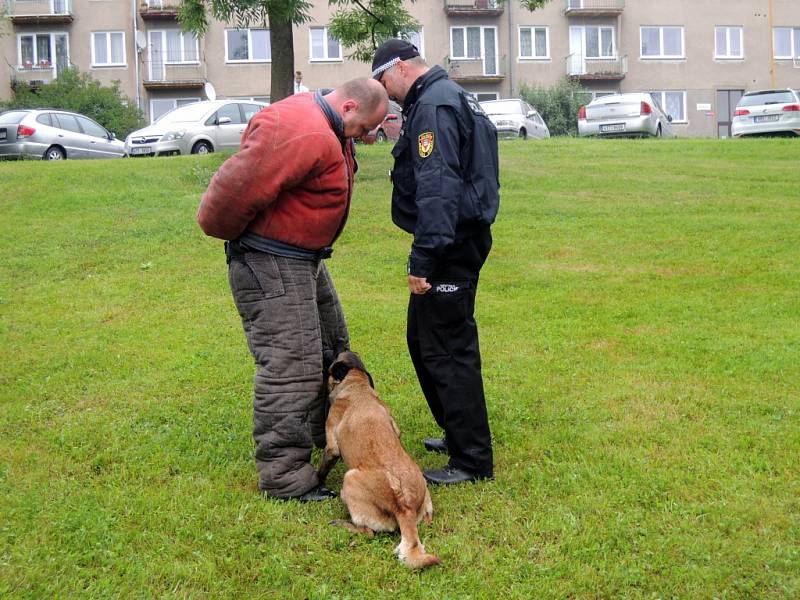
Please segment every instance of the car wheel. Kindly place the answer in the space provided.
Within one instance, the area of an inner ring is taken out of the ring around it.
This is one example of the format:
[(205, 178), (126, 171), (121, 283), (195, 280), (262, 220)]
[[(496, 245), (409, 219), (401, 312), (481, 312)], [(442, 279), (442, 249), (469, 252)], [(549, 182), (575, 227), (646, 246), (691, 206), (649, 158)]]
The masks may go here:
[(661, 138), (663, 134), (662, 133), (662, 129), (660, 123), (657, 128), (656, 135), (657, 138)]
[(518, 135), (519, 139), (523, 139), (523, 140), (527, 139), (527, 131), (523, 128), (522, 127), (519, 131)]
[(50, 146), (45, 152), (43, 156), (43, 160), (53, 161), (54, 160), (62, 160), (66, 159), (65, 152), (60, 147), (56, 146)]
[(387, 140), (387, 136), (383, 130), (378, 130), (376, 134), (376, 141), (379, 142), (384, 142)]
[(191, 154), (204, 154), (211, 153), (214, 151), (212, 146), (208, 142), (204, 141), (199, 141), (192, 146)]

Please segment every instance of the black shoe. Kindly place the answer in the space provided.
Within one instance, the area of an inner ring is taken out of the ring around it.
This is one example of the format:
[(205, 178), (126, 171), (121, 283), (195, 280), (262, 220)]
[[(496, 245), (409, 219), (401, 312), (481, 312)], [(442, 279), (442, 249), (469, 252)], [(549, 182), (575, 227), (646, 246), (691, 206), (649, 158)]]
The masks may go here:
[(481, 480), (494, 479), (491, 475), (486, 476), (468, 472), (450, 465), (447, 465), (441, 469), (432, 469), (423, 471), (423, 475), (428, 482), (435, 485), (449, 485), (461, 483), (474, 482)]
[(337, 497), (337, 493), (329, 489), (322, 486), (318, 486), (296, 498), (300, 503), (315, 502), (322, 501)]
[(425, 449), (431, 452), (446, 454), (448, 453), (448, 449), (446, 441), (444, 438), (425, 438), (423, 442)]

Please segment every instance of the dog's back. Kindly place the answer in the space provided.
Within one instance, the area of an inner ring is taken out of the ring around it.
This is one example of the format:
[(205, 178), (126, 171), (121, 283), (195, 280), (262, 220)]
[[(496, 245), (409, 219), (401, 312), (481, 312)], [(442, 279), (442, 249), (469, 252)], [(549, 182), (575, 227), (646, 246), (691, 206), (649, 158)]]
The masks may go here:
[[(334, 455), (340, 455), (348, 467), (343, 483), (341, 497), (347, 506), (357, 531), (391, 531), (399, 526), (402, 540), (395, 550), (400, 559), (410, 568), (419, 568), (441, 563), (437, 557), (426, 553), (418, 534), (418, 523), (423, 519), (430, 524), (433, 512), (432, 502), (421, 470), (404, 449), (399, 439), (399, 430), (388, 409), (373, 390), (371, 378), (358, 358), (357, 364), (347, 354), (343, 352), (331, 368), (332, 405), (326, 426), (327, 443), (323, 465)], [(336, 363), (348, 365), (347, 371), (336, 371)], [(323, 477), (330, 467), (320, 469)]]

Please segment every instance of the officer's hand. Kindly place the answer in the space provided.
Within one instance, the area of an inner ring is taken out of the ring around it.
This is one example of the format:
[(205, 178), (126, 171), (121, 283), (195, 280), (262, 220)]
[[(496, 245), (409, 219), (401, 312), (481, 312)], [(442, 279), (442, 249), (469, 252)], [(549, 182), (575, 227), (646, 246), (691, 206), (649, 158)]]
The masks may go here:
[(416, 277), (412, 275), (408, 275), (408, 286), (411, 293), (419, 295), (424, 294), (431, 289), (431, 285), (428, 283), (426, 278), (422, 277)]

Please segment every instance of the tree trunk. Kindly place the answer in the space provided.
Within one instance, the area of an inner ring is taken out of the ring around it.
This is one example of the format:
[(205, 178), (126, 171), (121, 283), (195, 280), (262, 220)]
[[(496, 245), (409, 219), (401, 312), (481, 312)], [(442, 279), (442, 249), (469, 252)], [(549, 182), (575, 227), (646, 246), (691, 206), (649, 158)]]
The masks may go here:
[(291, 21), (284, 20), (277, 16), (269, 15), (272, 57), (271, 68), (271, 83), (270, 102), (274, 103), (293, 94), (294, 88), (294, 60), (293, 37), (293, 27)]

